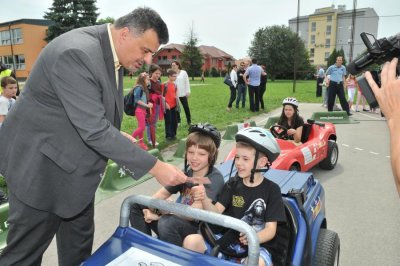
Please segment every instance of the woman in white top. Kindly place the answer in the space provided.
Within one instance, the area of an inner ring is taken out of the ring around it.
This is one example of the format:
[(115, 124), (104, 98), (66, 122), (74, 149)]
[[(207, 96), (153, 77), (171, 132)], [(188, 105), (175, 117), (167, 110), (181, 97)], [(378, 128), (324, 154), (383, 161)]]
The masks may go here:
[[(190, 96), (190, 87), (188, 75), (186, 71), (181, 69), (181, 64), (177, 61), (173, 61), (171, 65), (172, 69), (177, 72), (177, 78), (175, 82), (177, 86), (177, 93), (180, 100), (181, 104), (184, 109), (186, 117), (187, 123), (189, 125), (191, 125), (191, 116), (189, 107), (188, 103), (188, 99)], [(181, 121), (180, 117), (180, 113), (178, 113), (178, 123), (179, 125)]]

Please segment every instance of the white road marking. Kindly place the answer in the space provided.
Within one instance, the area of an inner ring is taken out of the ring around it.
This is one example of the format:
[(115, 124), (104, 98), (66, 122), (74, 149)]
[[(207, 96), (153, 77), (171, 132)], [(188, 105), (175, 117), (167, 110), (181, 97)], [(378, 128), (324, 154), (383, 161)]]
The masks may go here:
[(361, 151), (365, 150), (357, 147), (353, 149)]

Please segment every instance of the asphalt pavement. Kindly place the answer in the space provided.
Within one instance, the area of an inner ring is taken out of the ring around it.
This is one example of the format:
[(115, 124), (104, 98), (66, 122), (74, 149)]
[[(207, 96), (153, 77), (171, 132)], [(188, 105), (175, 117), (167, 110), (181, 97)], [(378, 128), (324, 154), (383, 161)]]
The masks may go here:
[[(351, 124), (336, 124), (339, 150), (339, 160), (336, 168), (330, 171), (321, 170), (317, 166), (311, 170), (324, 187), (326, 192), (326, 201), (328, 228), (338, 233), (341, 241), (340, 265), (400, 265), (400, 200), (395, 188), (390, 165), (388, 132), (385, 120), (380, 115), (366, 112), (354, 112), (353, 118), (361, 123)], [(112, 235), (119, 223), (119, 211), (123, 199), (129, 196), (138, 194), (151, 195), (161, 187), (153, 177), (151, 179), (116, 195), (99, 203), (95, 207), (95, 231), (93, 252)], [(299, 107), (301, 116), (306, 119), (311, 117), (313, 112), (326, 111), (320, 104), (303, 104)], [(42, 265), (57, 265), (57, 254), (54, 240), (44, 255)], [(261, 113), (253, 117), (248, 121), (255, 121), (257, 125), (263, 127), (270, 116), (280, 115), (281, 108), (268, 113)], [(233, 146), (234, 141), (224, 141), (219, 151), (218, 162), (222, 162)], [(175, 146), (162, 152), (163, 158), (168, 161), (172, 156), (177, 146)]]

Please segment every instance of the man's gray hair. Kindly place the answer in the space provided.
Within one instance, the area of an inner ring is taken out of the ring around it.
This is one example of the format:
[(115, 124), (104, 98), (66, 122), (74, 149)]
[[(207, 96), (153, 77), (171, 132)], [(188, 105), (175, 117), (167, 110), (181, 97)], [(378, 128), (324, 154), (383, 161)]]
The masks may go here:
[(160, 44), (166, 44), (169, 40), (169, 36), (168, 29), (165, 23), (158, 13), (150, 8), (145, 7), (141, 8), (137, 8), (128, 14), (117, 19), (114, 24), (115, 28), (119, 29), (127, 27), (133, 32), (135, 36), (139, 36), (143, 34), (146, 30), (153, 29), (157, 33)]

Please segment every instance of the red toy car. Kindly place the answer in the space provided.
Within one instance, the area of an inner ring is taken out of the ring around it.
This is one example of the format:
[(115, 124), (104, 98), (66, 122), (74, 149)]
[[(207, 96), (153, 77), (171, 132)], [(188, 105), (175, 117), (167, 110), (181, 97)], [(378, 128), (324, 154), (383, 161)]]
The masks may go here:
[[(286, 129), (278, 125), (275, 125), (270, 128), (271, 132), (277, 139), (277, 141), (281, 149), (281, 154), (273, 163), (271, 167), (275, 169), (302, 171), (307, 171), (318, 164), (323, 169), (332, 170), (335, 166), (338, 159), (339, 152), (336, 140), (337, 139), (335, 126), (331, 123), (320, 123), (310, 119), (303, 125), (302, 144), (297, 146), (291, 141), (285, 140), (286, 136)], [(236, 148), (234, 147), (225, 159), (225, 161), (234, 159), (236, 152)]]

